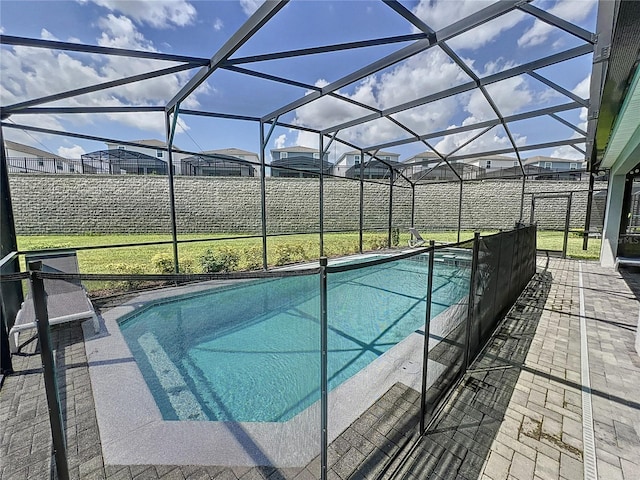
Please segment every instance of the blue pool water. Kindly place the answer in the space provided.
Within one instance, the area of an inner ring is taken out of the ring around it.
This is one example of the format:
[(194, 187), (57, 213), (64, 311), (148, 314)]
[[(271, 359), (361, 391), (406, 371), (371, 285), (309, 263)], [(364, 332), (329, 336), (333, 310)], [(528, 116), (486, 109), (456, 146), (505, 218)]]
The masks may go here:
[[(150, 306), (121, 322), (121, 330), (162, 413), (164, 420), (198, 420), (260, 422), (287, 421), (319, 399), (320, 387), (319, 276), (312, 275), (255, 281)], [(330, 389), (335, 388), (424, 324), (427, 268), (426, 262), (413, 258), (347, 272), (330, 274), (328, 280), (328, 364)], [(468, 270), (437, 264), (434, 280), (433, 317), (468, 293)]]

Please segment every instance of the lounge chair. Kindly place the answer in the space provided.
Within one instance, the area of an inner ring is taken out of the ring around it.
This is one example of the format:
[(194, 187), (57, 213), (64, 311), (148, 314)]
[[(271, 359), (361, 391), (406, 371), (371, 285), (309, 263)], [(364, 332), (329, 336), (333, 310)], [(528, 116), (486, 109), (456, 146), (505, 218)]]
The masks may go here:
[(413, 227), (412, 227), (408, 229), (411, 235), (408, 243), (410, 248), (422, 246), (425, 242), (425, 241), (421, 236), (419, 232)]
[[(47, 296), (47, 307), (50, 325), (53, 325), (78, 320), (93, 318), (93, 324), (96, 334), (101, 329), (94, 309), (82, 285), (79, 280), (45, 279), (44, 286)], [(78, 263), (75, 251), (69, 251), (52, 254), (42, 254), (26, 255), (25, 260), (28, 264), (33, 261), (42, 261), (42, 271), (50, 273), (78, 273)], [(10, 351), (15, 354), (19, 348), (19, 334), (23, 331), (37, 328), (32, 292), (29, 291), (16, 318), (15, 323), (11, 328), (9, 334)]]

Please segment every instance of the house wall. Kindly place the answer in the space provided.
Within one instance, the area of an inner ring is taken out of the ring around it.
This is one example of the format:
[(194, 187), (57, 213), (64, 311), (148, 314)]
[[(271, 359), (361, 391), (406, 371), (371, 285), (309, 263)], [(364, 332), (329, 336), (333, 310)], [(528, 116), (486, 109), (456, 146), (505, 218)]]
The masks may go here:
[[(127, 175), (46, 175), (12, 174), (10, 180), (17, 234), (146, 233), (170, 233), (170, 214), (168, 198), (168, 182), (166, 177)], [(260, 179), (245, 177), (175, 177), (175, 192), (178, 233), (236, 232), (260, 234)], [(318, 230), (318, 179), (288, 178), (266, 178), (267, 196), (267, 220), (269, 233), (300, 232)], [(521, 181), (492, 180), (466, 183), (463, 188), (462, 229), (510, 228), (519, 217)], [(421, 230), (457, 228), (459, 183), (416, 186), (416, 226)], [(325, 215), (325, 230), (357, 229), (359, 220), (359, 181), (326, 178), (324, 182)], [(389, 207), (389, 193), (387, 184), (364, 183), (364, 220), (366, 229), (386, 229)], [(559, 182), (537, 181), (527, 183), (527, 192), (583, 190), (574, 194), (572, 213), (572, 228), (584, 227), (587, 182)], [(536, 220), (542, 228), (561, 228), (564, 224), (565, 202), (558, 200), (540, 200), (536, 208)], [(393, 225), (405, 230), (411, 224), (411, 189), (395, 187), (393, 191)], [(525, 197), (524, 219), (529, 220), (530, 194)], [(598, 218), (602, 208), (597, 201), (594, 206), (594, 218)], [(605, 202), (603, 194), (598, 202)]]

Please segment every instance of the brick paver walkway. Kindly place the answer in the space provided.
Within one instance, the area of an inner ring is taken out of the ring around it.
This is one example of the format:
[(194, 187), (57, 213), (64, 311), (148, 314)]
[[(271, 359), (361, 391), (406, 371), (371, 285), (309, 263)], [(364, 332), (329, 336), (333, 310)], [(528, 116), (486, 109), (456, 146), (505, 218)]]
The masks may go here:
[(635, 331), (638, 325), (639, 274), (619, 274), (594, 263), (553, 259), (538, 262), (538, 273), (545, 267), (551, 278), (549, 294), (541, 313), (536, 333), (518, 377), (512, 397), (481, 473), (483, 479), (558, 479), (575, 480), (584, 478), (584, 460), (580, 330), (580, 309), (579, 276), (582, 268), (585, 317), (586, 321), (597, 473), (598, 479), (640, 479), (640, 358), (634, 349)]
[[(640, 359), (634, 349), (640, 291), (640, 274), (602, 269), (595, 263), (539, 258), (537, 275), (455, 391), (425, 437), (416, 442), (415, 428), (418, 418), (418, 393), (398, 383), (330, 446), (330, 478), (338, 478), (477, 479), (583, 479), (585, 453), (582, 422), (583, 418), (580, 340), (580, 301), (579, 276), (582, 269), (598, 479), (640, 479)], [(69, 450), (69, 462), (72, 478), (90, 479), (197, 478), (236, 479), (291, 478), (310, 479), (318, 477), (318, 459), (304, 469), (232, 468), (189, 466), (103, 466), (101, 450), (81, 330), (76, 324), (56, 327), (53, 332)], [(13, 359), (16, 373), (6, 378), (0, 394), (0, 479), (48, 478), (51, 467), (51, 443), (40, 361), (34, 341)]]

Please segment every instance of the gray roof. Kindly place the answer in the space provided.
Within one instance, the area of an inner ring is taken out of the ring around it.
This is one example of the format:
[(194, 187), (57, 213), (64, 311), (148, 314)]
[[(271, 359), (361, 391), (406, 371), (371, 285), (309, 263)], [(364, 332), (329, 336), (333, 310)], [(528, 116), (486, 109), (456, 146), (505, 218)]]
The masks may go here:
[(271, 152), (285, 152), (304, 153), (311, 152), (315, 153), (319, 153), (318, 149), (311, 148), (303, 146), (290, 146), (292, 147), (287, 147), (275, 149), (272, 149)]
[(45, 158), (51, 158), (61, 160), (67, 160), (67, 159), (58, 155), (33, 147), (15, 142), (9, 140), (5, 140), (5, 148), (21, 152), (32, 157)]
[(256, 153), (236, 148), (225, 148), (223, 149), (209, 150), (201, 152), (203, 154), (214, 154), (234, 156), (242, 155), (247, 156), (253, 156), (257, 157), (259, 155)]

